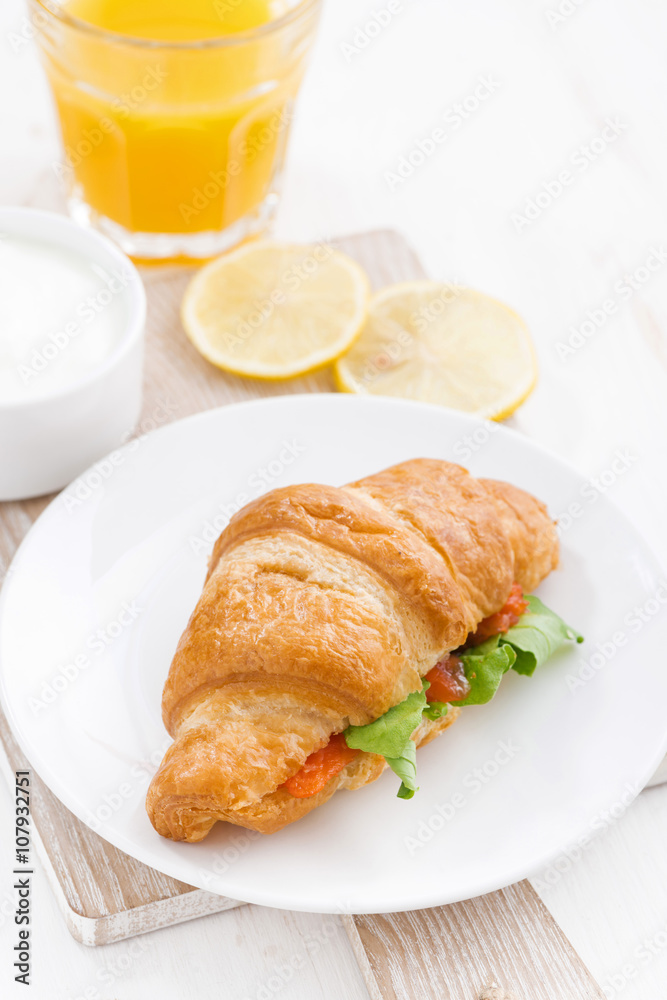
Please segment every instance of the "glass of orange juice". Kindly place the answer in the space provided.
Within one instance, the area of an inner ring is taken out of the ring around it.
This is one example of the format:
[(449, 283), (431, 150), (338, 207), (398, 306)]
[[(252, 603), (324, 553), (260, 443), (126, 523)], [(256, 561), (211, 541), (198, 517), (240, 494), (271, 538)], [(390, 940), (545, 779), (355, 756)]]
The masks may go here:
[(316, 28), (322, 0), (29, 0), (43, 59), (58, 110), (63, 144), (63, 158), (55, 170), (67, 183), (69, 208), (74, 218), (109, 235), (132, 257), (147, 259), (212, 257), (267, 227), (274, 215), (294, 104)]

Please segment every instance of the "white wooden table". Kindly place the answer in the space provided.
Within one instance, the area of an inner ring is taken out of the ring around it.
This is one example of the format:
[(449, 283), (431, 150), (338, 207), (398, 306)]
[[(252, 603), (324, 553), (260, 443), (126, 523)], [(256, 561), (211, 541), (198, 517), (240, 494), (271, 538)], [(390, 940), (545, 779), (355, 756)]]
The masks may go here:
[[(278, 228), (279, 236), (307, 239), (390, 225), (407, 235), (434, 277), (462, 280), (509, 302), (527, 318), (538, 346), (542, 377), (537, 391), (511, 423), (563, 456), (592, 478), (642, 527), (666, 565), (667, 295), (667, 141), (665, 121), (667, 7), (653, 0), (487, 0), (469, 6), (444, 0), (403, 0), (388, 27), (362, 47), (372, 12), (388, 5), (377, 0), (328, 0), (315, 59), (301, 101)], [(367, 1000), (366, 991), (339, 919), (245, 907), (100, 949), (85, 949), (70, 938), (45, 882), (38, 874), (33, 937), (35, 954), (32, 996), (38, 1000), (193, 999), (268, 1000)], [(536, 886), (548, 906), (610, 998), (656, 1000), (667, 993), (667, 785), (647, 791), (581, 855), (538, 877)], [(0, 203), (57, 206), (60, 192), (51, 166), (58, 156), (53, 117), (21, 0), (1, 0), (0, 16)], [(10, 1000), (24, 994), (11, 985), (9, 956), (15, 939), (11, 911), (9, 794), (0, 789), (0, 994)], [(404, 180), (395, 178), (401, 161), (439, 126), (447, 137)], [(624, 463), (614, 462), (618, 451), (630, 457)]]

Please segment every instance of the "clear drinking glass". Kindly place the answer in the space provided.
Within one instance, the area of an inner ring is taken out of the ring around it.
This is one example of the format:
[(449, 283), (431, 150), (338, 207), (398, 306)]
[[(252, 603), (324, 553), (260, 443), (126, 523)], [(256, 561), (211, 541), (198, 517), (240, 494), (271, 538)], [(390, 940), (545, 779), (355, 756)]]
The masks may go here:
[[(279, 0), (280, 16), (250, 29), (195, 41), (158, 41), (117, 33), (72, 16), (67, 0), (29, 0), (42, 56), (58, 110), (63, 146), (63, 161), (55, 167), (67, 185), (69, 208), (74, 219), (106, 233), (130, 255), (142, 259), (201, 258), (218, 254), (266, 227), (274, 214), (294, 105), (315, 33), (322, 0)], [(220, 10), (241, 5), (244, 0), (210, 0)]]

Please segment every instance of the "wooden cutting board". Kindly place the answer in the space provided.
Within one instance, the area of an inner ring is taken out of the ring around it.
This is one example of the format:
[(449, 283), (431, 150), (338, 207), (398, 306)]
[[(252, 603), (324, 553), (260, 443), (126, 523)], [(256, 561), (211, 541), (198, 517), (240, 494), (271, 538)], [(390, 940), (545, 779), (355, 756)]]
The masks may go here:
[[(603, 994), (527, 881), (505, 890), (459, 904), (406, 914), (343, 918), (373, 1000), (444, 1000), (603, 1000)], [(86, 945), (100, 945), (243, 904), (189, 886), (146, 867), (108, 844), (73, 816), (32, 772), (33, 840), (73, 935)], [(236, 378), (212, 367), (190, 346), (179, 321), (180, 300), (191, 273), (188, 269), (157, 268), (144, 270), (149, 304), (144, 408), (137, 434), (146, 433), (162, 424), (208, 408), (262, 396), (334, 390), (329, 370), (285, 383), (261, 383)], [(397, 233), (381, 231), (340, 239), (334, 244), (357, 259), (365, 267), (375, 288), (425, 276), (417, 256)], [(0, 571), (5, 572), (19, 543), (50, 498), (0, 505)], [(0, 712), (0, 738), (5, 747), (8, 776), (28, 767)]]

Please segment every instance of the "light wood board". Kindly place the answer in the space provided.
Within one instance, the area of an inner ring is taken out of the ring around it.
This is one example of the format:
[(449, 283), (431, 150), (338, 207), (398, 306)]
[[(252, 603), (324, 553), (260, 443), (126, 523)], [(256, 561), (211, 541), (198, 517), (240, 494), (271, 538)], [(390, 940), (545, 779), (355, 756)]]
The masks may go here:
[(345, 925), (372, 1000), (552, 1000), (604, 1000), (604, 994), (529, 883), (524, 881), (506, 889), (450, 906), (397, 914), (345, 917)]
[[(556, 1000), (575, 997), (598, 1000), (604, 996), (529, 884), (524, 882), (510, 889), (453, 906), (408, 914), (346, 918), (347, 930), (373, 1000), (424, 1000), (451, 995), (459, 1000)], [(33, 775), (33, 816), (37, 845), (73, 935), (86, 944), (106, 943), (238, 905), (164, 876), (131, 859), (101, 839), (69, 813)], [(240, 380), (214, 369), (192, 348), (182, 332), (177, 312), (190, 272), (158, 269), (144, 273), (149, 299), (145, 399), (139, 433), (149, 432), (153, 427), (217, 405), (282, 392), (329, 391), (333, 388), (328, 371), (276, 385)], [(391, 232), (376, 232), (338, 240), (338, 246), (358, 259), (367, 269), (374, 287), (425, 276), (418, 259), (400, 236)], [(7, 504), (0, 508), (0, 554), (6, 567), (22, 537), (47, 500)], [(3, 737), (12, 770), (26, 766), (4, 722)], [(443, 982), (454, 993), (443, 994)]]

